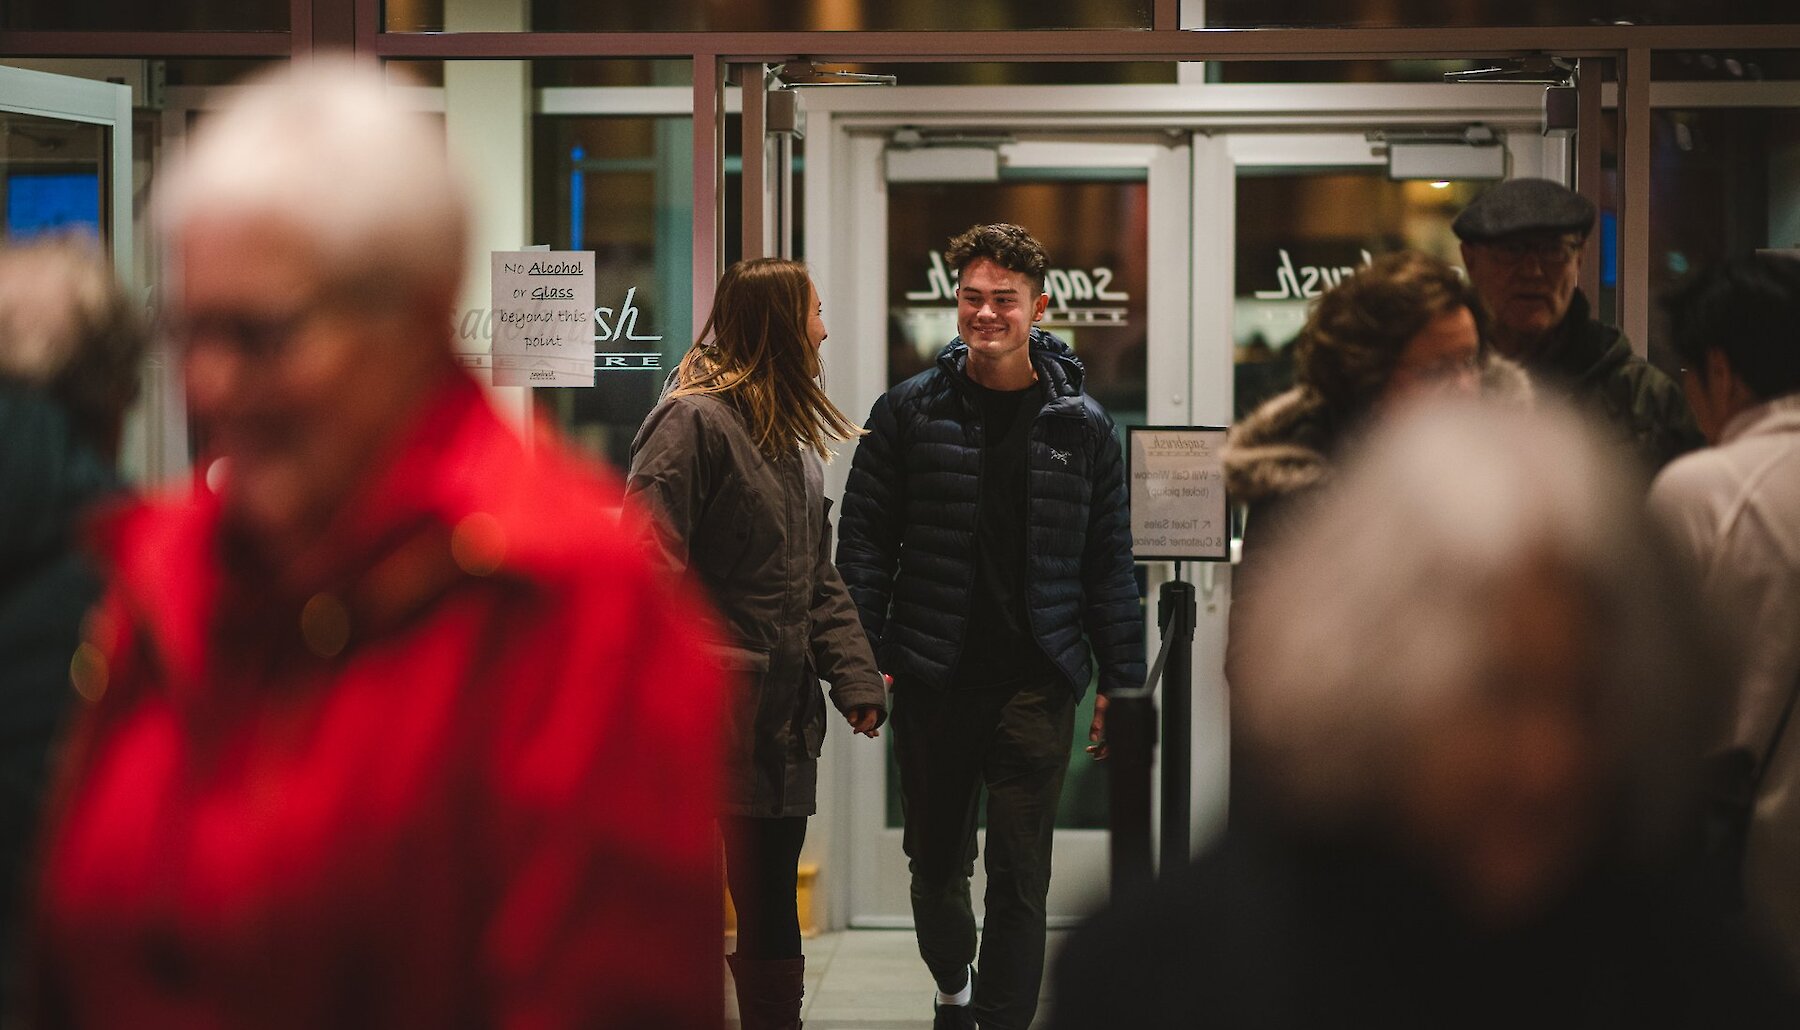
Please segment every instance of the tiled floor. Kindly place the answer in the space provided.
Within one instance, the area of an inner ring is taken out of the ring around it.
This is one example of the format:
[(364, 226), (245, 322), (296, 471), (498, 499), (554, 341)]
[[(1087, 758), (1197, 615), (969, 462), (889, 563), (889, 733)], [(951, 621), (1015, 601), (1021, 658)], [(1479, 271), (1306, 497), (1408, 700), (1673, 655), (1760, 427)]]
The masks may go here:
[[(930, 1030), (933, 983), (917, 953), (915, 939), (911, 930), (849, 930), (825, 934), (803, 942), (807, 959), (806, 988), (803, 1015), (806, 1030)], [(1052, 962), (1065, 933), (1052, 931), (1048, 947)], [(727, 1001), (728, 1027), (737, 1028), (735, 1004)], [(1040, 1004), (1039, 1026), (1049, 1006)], [(729, 972), (726, 993), (730, 997)]]

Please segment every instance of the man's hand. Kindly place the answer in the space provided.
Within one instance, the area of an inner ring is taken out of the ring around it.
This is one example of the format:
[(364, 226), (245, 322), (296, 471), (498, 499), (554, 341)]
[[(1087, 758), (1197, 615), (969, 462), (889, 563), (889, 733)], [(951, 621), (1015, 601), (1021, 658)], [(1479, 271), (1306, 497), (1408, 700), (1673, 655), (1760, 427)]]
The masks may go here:
[(1097, 693), (1095, 698), (1094, 713), (1088, 736), (1090, 742), (1085, 750), (1097, 761), (1106, 759), (1109, 753), (1104, 735), (1105, 717), (1108, 701), (1106, 696)]
[(844, 715), (854, 732), (873, 738), (880, 736), (878, 727), (882, 716), (882, 709), (873, 705), (858, 705)]

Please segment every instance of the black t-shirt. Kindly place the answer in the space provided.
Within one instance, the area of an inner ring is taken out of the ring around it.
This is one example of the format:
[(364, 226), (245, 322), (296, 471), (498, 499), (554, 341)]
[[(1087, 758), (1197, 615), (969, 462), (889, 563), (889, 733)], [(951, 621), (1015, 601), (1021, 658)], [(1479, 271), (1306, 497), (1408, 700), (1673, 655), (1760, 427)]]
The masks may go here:
[(1026, 557), (1027, 449), (1032, 422), (1042, 406), (1043, 390), (1037, 383), (1019, 391), (993, 391), (971, 381), (969, 385), (980, 409), (984, 431), (980, 490), (978, 498), (972, 597), (963, 650), (952, 678), (957, 686), (982, 687), (1041, 674), (1050, 667), (1030, 629), (1025, 603)]

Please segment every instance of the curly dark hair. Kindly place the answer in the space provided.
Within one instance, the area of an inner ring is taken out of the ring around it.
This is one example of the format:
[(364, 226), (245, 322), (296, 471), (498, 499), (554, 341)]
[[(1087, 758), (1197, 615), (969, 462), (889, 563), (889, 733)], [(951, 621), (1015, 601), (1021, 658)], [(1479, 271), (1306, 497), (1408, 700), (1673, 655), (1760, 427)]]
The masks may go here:
[(1675, 349), (1684, 365), (1706, 382), (1708, 350), (1721, 350), (1731, 370), (1758, 399), (1768, 400), (1800, 389), (1800, 343), (1794, 338), (1794, 327), (1800, 323), (1800, 261), (1785, 256), (1759, 254), (1736, 257), (1713, 267), (1696, 270), (1665, 295), (1663, 303), (1672, 327)]
[(959, 274), (977, 258), (987, 258), (1006, 270), (1024, 274), (1034, 282), (1036, 293), (1042, 293), (1049, 264), (1048, 255), (1038, 241), (1024, 228), (1009, 222), (974, 226), (950, 240), (945, 258), (949, 266)]
[(1409, 342), (1432, 320), (1458, 309), (1469, 309), (1479, 331), (1485, 328), (1486, 314), (1472, 285), (1455, 267), (1423, 253), (1406, 251), (1380, 256), (1364, 269), (1347, 278), (1316, 301), (1296, 344), (1296, 379), (1317, 392), (1340, 414), (1355, 416), (1367, 410), (1385, 388)]

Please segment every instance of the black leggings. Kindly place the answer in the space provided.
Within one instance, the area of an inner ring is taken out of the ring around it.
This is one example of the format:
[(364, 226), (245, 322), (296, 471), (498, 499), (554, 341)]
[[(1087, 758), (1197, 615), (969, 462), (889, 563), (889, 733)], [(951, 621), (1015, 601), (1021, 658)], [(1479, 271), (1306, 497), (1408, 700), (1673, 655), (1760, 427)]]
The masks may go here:
[(748, 959), (784, 959), (802, 956), (800, 931), (796, 905), (797, 865), (806, 832), (806, 816), (767, 818), (724, 815), (719, 820), (725, 844), (727, 885), (735, 909), (738, 931), (737, 954)]

